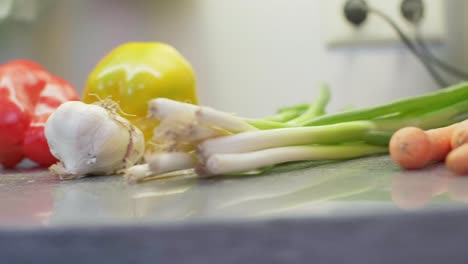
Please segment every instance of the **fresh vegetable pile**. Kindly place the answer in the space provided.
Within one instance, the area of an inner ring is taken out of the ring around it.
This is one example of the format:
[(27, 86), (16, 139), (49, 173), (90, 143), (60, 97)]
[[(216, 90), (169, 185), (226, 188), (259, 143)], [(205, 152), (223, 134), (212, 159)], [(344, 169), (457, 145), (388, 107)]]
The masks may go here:
[(468, 167), (464, 162), (468, 155), (467, 122), (461, 122), (468, 117), (468, 83), (463, 83), (424, 95), (404, 99), (378, 106), (327, 114), (326, 107), (330, 99), (330, 91), (325, 84), (321, 85), (316, 99), (311, 102), (282, 108), (274, 115), (257, 119), (245, 118), (197, 104), (194, 73), (189, 63), (173, 47), (160, 43), (128, 43), (116, 48), (99, 62), (88, 78), (82, 102), (71, 101), (77, 97), (70, 85), (44, 71), (40, 66), (27, 62), (13, 62), (7, 67), (0, 67), (0, 118), (0, 142), (4, 147), (0, 151), (0, 161), (6, 167), (13, 167), (24, 155), (43, 165), (50, 165), (55, 159), (59, 161), (49, 169), (65, 180), (92, 175), (124, 174), (129, 181), (136, 182), (151, 178), (190, 172), (205, 177), (220, 175), (261, 173), (290, 162), (314, 160), (342, 160), (386, 153), (390, 150), (392, 158), (403, 167), (410, 169), (420, 168), (432, 162), (446, 160), (449, 168), (461, 174), (468, 173)]

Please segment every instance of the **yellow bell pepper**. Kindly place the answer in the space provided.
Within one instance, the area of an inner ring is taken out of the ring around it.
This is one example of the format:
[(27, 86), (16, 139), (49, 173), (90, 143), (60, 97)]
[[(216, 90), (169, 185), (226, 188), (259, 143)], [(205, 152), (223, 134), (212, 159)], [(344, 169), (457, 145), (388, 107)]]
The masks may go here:
[(113, 50), (99, 62), (88, 78), (82, 100), (87, 103), (91, 103), (101, 99), (110, 98), (118, 103), (122, 111), (128, 115), (123, 116), (143, 131), (146, 140), (150, 139), (158, 122), (147, 116), (149, 100), (160, 97), (196, 104), (198, 103), (195, 84), (195, 75), (191, 66), (176, 49), (166, 44), (153, 42), (129, 43), (121, 45)]

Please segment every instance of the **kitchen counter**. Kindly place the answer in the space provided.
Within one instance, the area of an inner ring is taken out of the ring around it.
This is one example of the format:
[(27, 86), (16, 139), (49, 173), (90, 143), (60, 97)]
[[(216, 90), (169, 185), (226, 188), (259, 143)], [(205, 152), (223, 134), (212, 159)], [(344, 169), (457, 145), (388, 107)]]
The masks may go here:
[(468, 178), (454, 176), (441, 165), (436, 165), (420, 171), (402, 171), (392, 163), (387, 155), (333, 163), (320, 163), (308, 162), (292, 164), (263, 175), (222, 177), (216, 179), (200, 180), (189, 174), (178, 178), (154, 181), (133, 185), (127, 184), (121, 176), (92, 177), (71, 181), (61, 181), (44, 170), (5, 171), (0, 174), (0, 246), (5, 263), (26, 263), (33, 258), (40, 263), (48, 263), (52, 260), (79, 263), (86, 258), (117, 263), (134, 263), (151, 259), (161, 261), (157, 263), (302, 263), (312, 259), (321, 259), (328, 263), (376, 263), (408, 263), (415, 258), (426, 263), (439, 263), (445, 257), (451, 256), (451, 263), (466, 263), (465, 240), (468, 230), (463, 223), (468, 215)]

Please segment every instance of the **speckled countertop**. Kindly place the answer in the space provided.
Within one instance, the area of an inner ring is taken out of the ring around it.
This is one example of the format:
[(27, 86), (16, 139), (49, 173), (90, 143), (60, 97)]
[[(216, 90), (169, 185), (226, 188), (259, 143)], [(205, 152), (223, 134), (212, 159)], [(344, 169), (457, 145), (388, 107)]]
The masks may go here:
[[(356, 219), (381, 219), (373, 221), (373, 226), (393, 217), (413, 217), (432, 215), (447, 216), (466, 212), (468, 201), (468, 177), (457, 177), (447, 172), (443, 165), (436, 165), (420, 171), (402, 171), (392, 163), (388, 156), (378, 156), (328, 164), (300, 163), (264, 175), (244, 177), (225, 177), (216, 179), (200, 180), (190, 175), (180, 178), (147, 182), (143, 184), (129, 185), (119, 176), (111, 176), (87, 178), (71, 181), (61, 181), (46, 171), (2, 171), (0, 177), (0, 246), (2, 241), (2, 232), (10, 233), (14, 230), (47, 232), (83, 229), (90, 230), (101, 230), (109, 227), (116, 228), (120, 226), (131, 233), (132, 228), (168, 229), (177, 232), (178, 228), (215, 226), (227, 232), (234, 226), (242, 233), (242, 226), (259, 225), (275, 222), (309, 223), (355, 223)], [(274, 229), (281, 233), (288, 230)]]
[(421, 171), (402, 171), (395, 166), (387, 156), (379, 156), (329, 164), (302, 163), (289, 166), (290, 172), (283, 169), (262, 176), (244, 177), (231, 177), (207, 180), (201, 180), (189, 175), (182, 178), (156, 181), (133, 185), (127, 184), (121, 176), (95, 177), (69, 181), (61, 181), (46, 171), (3, 172), (0, 177), (0, 226), (16, 225), (39, 226), (86, 224), (151, 223), (156, 224), (164, 222), (245, 219), (255, 219), (297, 217), (338, 217), (352, 215), (363, 215), (389, 213), (402, 213), (414, 210), (431, 210), (443, 207), (465, 207), (468, 202), (468, 178), (454, 176), (445, 170), (444, 165), (437, 165)]

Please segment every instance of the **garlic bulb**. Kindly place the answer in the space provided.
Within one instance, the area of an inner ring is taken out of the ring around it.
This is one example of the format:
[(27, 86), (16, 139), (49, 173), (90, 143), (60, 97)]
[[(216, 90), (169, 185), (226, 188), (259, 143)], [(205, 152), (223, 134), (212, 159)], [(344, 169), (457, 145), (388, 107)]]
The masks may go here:
[(50, 116), (45, 126), (45, 135), (53, 156), (60, 161), (56, 164), (51, 166), (50, 170), (64, 179), (69, 179), (83, 177), (87, 175), (105, 175), (118, 173), (138, 162), (143, 157), (145, 144), (142, 132), (128, 121), (117, 114), (117, 108), (115, 103), (109, 100), (105, 100), (95, 104), (87, 104), (77, 101), (72, 101), (64, 103)]

